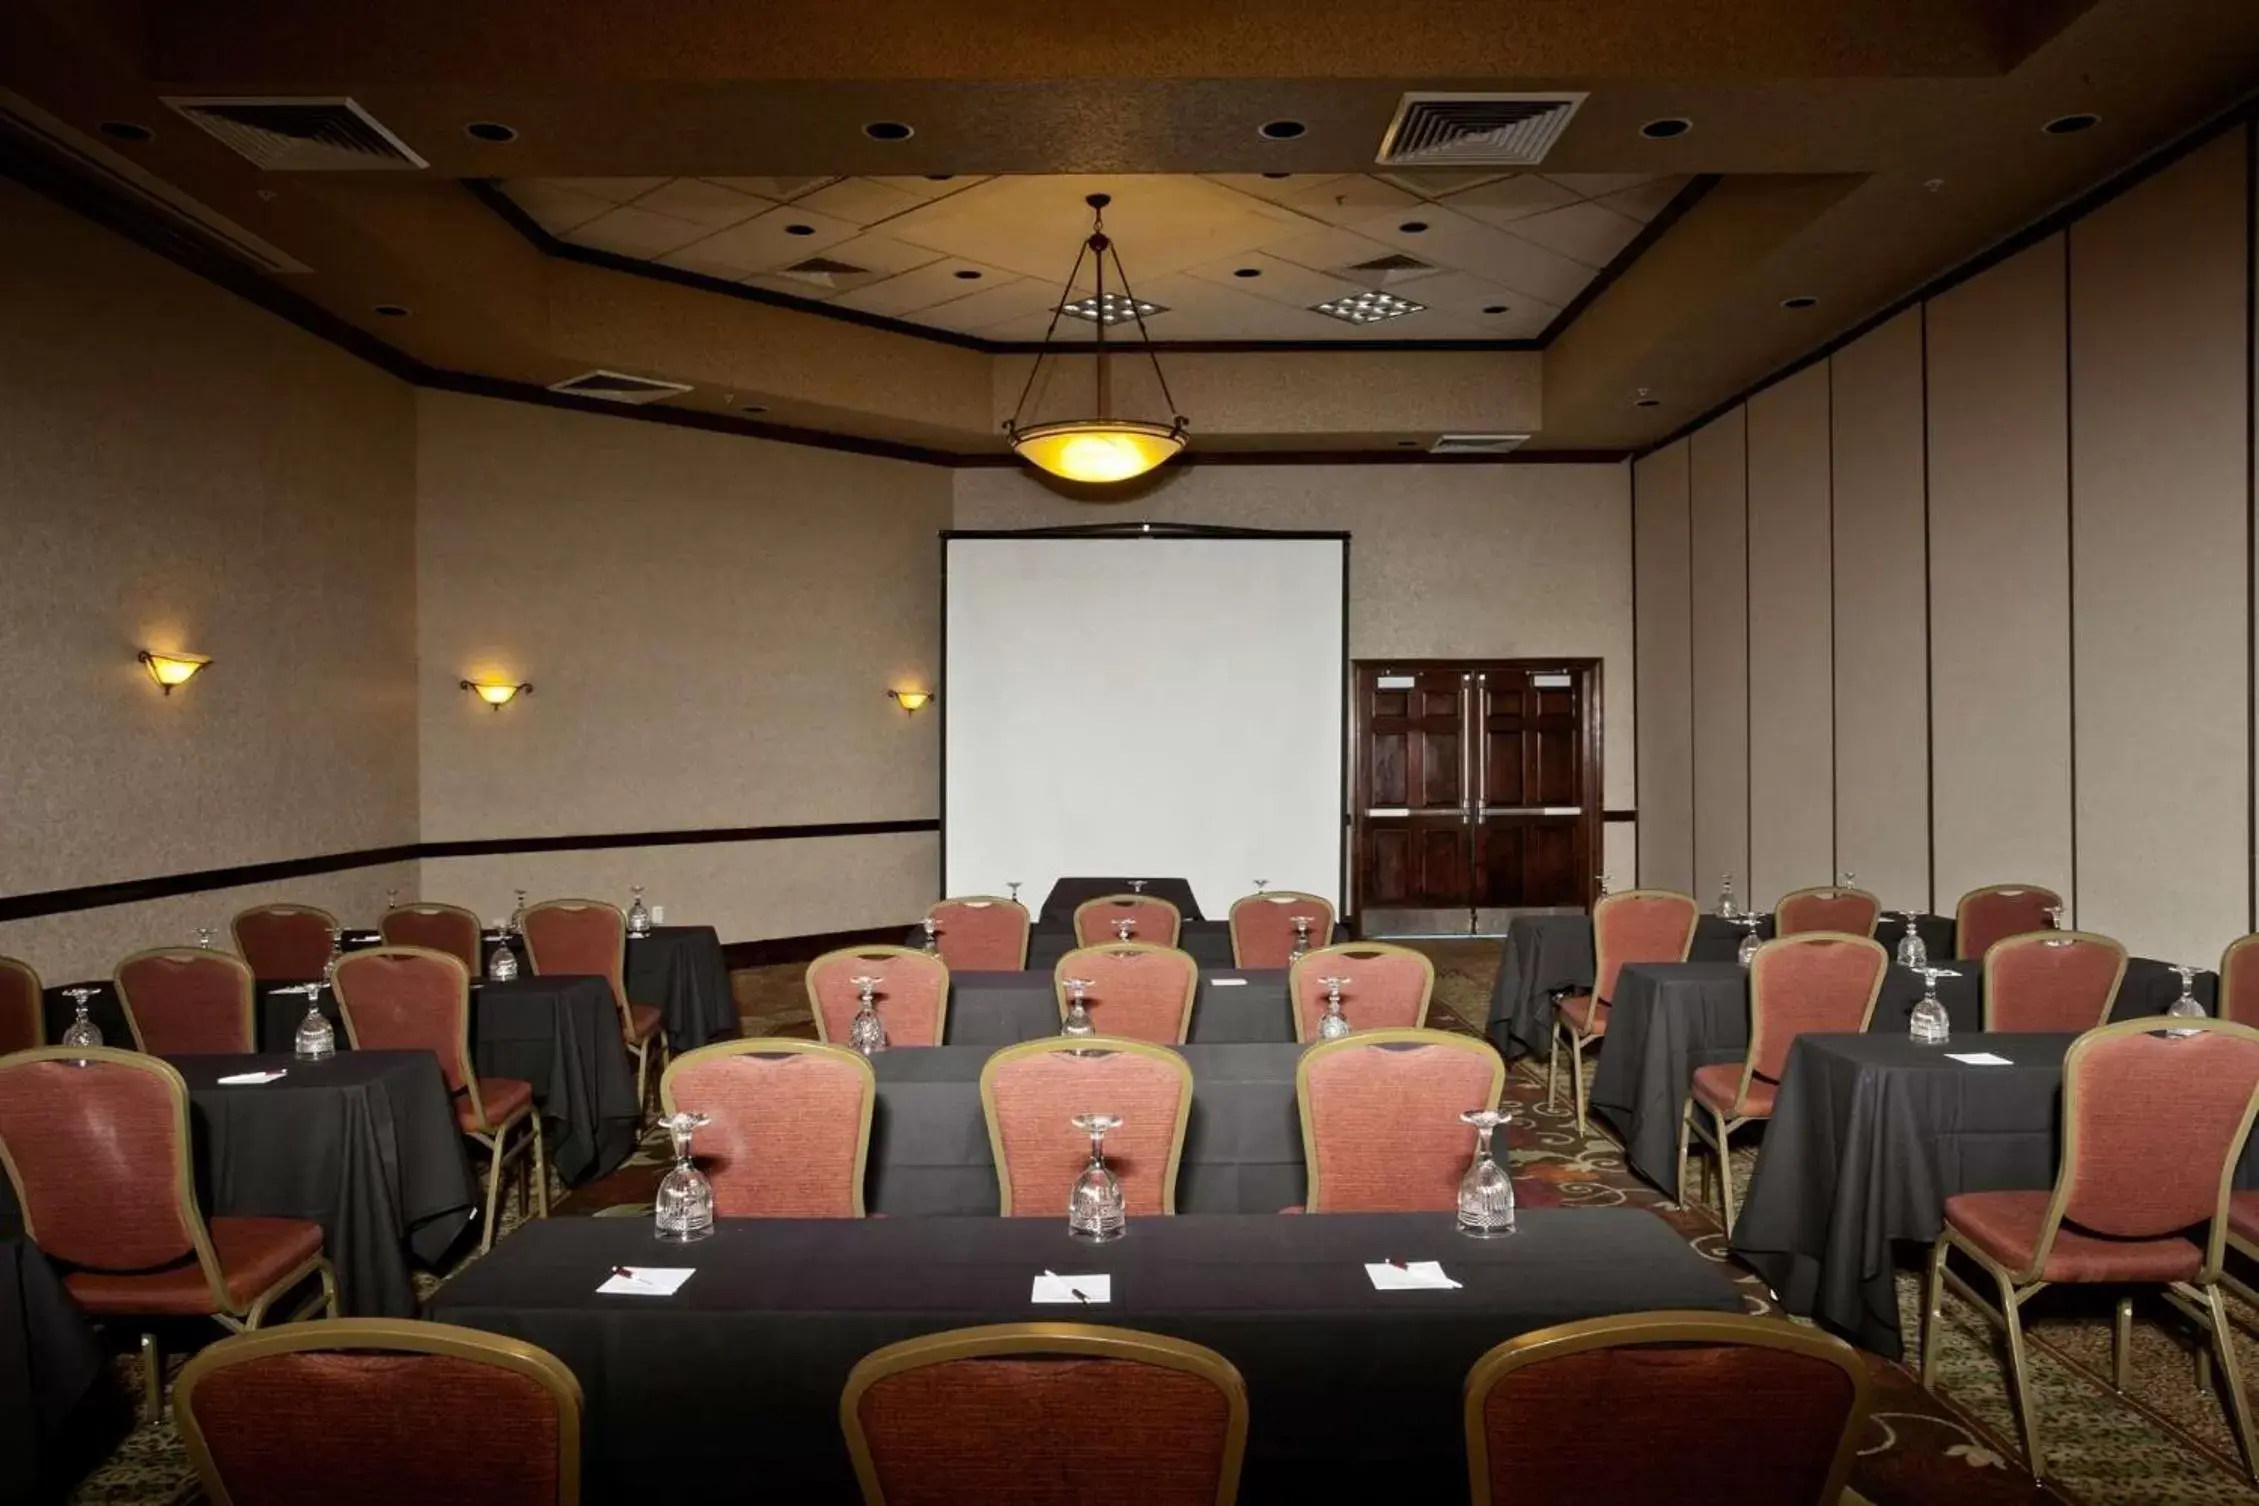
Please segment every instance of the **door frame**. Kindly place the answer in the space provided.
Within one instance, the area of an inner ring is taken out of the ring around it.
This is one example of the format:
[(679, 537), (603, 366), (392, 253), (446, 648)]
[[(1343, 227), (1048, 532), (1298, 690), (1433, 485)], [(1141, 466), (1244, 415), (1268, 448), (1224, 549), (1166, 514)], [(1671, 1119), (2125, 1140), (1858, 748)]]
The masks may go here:
[(1529, 672), (1558, 671), (1577, 675), (1580, 708), (1584, 708), (1581, 759), (1590, 786), (1579, 822), (1584, 830), (1589, 871), (1583, 875), (1584, 905), (1593, 902), (1604, 867), (1605, 807), (1603, 661), (1599, 656), (1569, 655), (1501, 658), (1359, 657), (1350, 660), (1348, 694), (1349, 744), (1344, 765), (1352, 803), (1345, 815), (1347, 869), (1345, 884), (1353, 916), (1365, 914), (1363, 883), (1367, 811), (1370, 807), (1363, 744), (1367, 729), (1364, 699), (1359, 690), (1367, 672), (1465, 673), (1501, 669)]

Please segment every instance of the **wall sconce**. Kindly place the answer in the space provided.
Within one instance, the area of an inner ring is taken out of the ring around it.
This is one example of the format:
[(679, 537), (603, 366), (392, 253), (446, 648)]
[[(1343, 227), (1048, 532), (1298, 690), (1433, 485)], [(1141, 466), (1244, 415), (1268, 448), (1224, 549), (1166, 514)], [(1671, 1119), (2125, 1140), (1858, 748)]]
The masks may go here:
[(894, 700), (907, 715), (913, 715), (929, 703), (933, 699), (932, 692), (910, 689), (889, 689), (886, 693), (889, 698)]
[(460, 689), (474, 693), (484, 702), (497, 711), (521, 694), (531, 694), (535, 688), (529, 683), (514, 683), (503, 681), (476, 681), (465, 679), (459, 682)]
[(207, 656), (182, 653), (160, 653), (144, 650), (137, 653), (137, 658), (168, 697), (174, 686), (185, 684), (212, 660)]

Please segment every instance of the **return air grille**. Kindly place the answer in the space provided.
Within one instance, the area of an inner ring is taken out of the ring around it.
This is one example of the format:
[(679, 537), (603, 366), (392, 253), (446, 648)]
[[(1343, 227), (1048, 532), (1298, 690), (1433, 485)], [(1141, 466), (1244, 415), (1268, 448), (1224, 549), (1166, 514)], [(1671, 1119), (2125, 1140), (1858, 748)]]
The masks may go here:
[(1527, 434), (1494, 433), (1490, 434), (1442, 434), (1428, 447), (1431, 454), (1497, 455), (1508, 453), (1525, 444), (1531, 436)]
[(1405, 95), (1383, 140), (1377, 162), (1397, 166), (1479, 166), (1524, 167), (1541, 164), (1584, 100), (1586, 94), (1417, 93)]
[(416, 170), (429, 164), (350, 98), (165, 97), (164, 104), (264, 171)]
[(646, 404), (692, 391), (691, 385), (598, 369), (550, 386), (551, 391), (625, 404)]

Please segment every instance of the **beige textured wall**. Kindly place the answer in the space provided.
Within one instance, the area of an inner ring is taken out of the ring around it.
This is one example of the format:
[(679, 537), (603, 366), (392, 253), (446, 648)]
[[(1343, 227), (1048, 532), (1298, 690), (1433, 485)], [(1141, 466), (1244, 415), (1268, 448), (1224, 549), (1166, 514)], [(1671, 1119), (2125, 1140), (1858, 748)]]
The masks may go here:
[[(416, 841), (413, 398), (404, 384), (13, 184), (0, 179), (0, 572), (0, 894), (17, 894)], [(264, 891), (214, 893), (0, 924), (0, 952), (27, 959), (52, 981), (105, 974), (119, 956), (145, 945), (186, 940)], [(292, 896), (367, 914), (387, 884), (381, 870), (361, 870), (282, 885)], [(163, 697), (132, 657), (143, 646), (208, 653), (216, 662), (185, 689)]]
[(1690, 561), (1695, 893), (1708, 903), (1726, 874), (1733, 875), (1738, 903), (1751, 904), (1749, 853), (1748, 589), (1746, 435), (1746, 408), (1735, 410), (1693, 436), (1690, 445)]
[(1640, 460), (1634, 466), (1635, 516), (1635, 577), (1637, 585), (1637, 698), (1643, 713), (1638, 741), (1638, 845), (1636, 882), (1642, 886), (1691, 892), (1695, 881), (1690, 561), (1690, 483), (1688, 442), (1678, 441)]

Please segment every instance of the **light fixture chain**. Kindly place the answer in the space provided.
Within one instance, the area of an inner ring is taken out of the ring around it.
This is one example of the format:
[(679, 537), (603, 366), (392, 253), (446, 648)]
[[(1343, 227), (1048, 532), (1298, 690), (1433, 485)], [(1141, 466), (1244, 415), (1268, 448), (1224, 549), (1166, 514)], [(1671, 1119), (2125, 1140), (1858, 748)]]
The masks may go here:
[(1060, 321), (1065, 315), (1065, 306), (1071, 299), (1071, 290), (1089, 251), (1086, 243), (1079, 251), (1066, 284), (1066, 291), (1057, 302), (1042, 341), (1042, 345), (1031, 367), (1011, 419), (1006, 426), (1008, 432), (1020, 426), (1031, 393), (1035, 390), (1038, 374), (1042, 371), (1046, 360), (1052, 359), (1051, 343)]
[[(1140, 340), (1151, 364), (1162, 393), (1165, 405), (1173, 420), (1181, 425), (1184, 417), (1177, 409), (1139, 304), (1120, 259), (1118, 249), (1109, 243), (1126, 303), (1138, 328)], [(1103, 331), (1103, 306), (1101, 307), (1100, 327)]]

